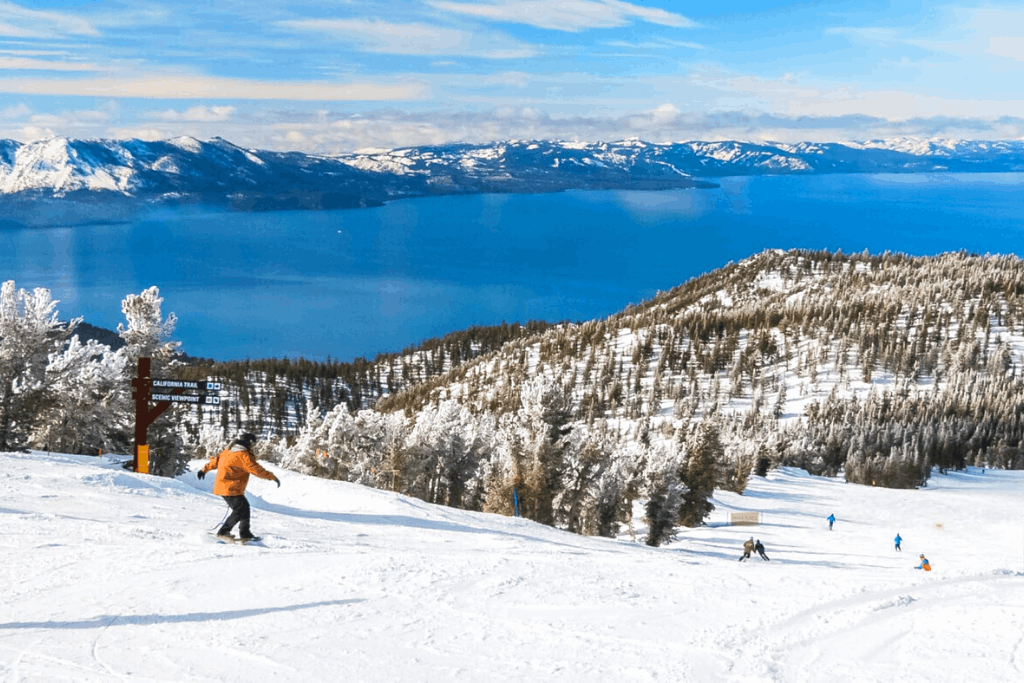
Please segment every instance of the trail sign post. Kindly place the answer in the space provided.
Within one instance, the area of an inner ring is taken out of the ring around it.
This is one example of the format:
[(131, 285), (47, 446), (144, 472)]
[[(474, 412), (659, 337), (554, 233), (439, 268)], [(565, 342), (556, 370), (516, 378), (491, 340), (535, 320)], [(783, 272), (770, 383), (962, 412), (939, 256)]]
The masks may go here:
[[(151, 358), (141, 356), (138, 360), (137, 378), (131, 381), (132, 392), (135, 403), (135, 442), (133, 468), (136, 472), (149, 473), (149, 449), (147, 439), (147, 428), (173, 403), (181, 403), (195, 405), (220, 405), (220, 396), (210, 395), (222, 390), (222, 383), (215, 382), (151, 378)], [(183, 394), (187, 390), (197, 390), (203, 392), (197, 395)], [(161, 389), (160, 393), (153, 393), (151, 389)], [(155, 402), (151, 407), (150, 402)]]

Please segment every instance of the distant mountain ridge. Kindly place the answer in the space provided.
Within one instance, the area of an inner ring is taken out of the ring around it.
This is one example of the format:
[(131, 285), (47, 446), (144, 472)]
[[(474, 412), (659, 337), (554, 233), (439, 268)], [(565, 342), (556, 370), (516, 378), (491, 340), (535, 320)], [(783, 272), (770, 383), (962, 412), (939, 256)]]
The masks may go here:
[(903, 138), (855, 143), (755, 143), (734, 141), (654, 143), (631, 139), (616, 142), (516, 141), (480, 144), (453, 144), (325, 155), (246, 149), (217, 137), (205, 142), (187, 136), (152, 142), (137, 140), (75, 140), (59, 137), (28, 143), (0, 139), (0, 202), (6, 207), (9, 221), (35, 223), (81, 223), (151, 204), (206, 203), (249, 210), (361, 208), (398, 198), (449, 194), (551, 192), (573, 189), (661, 189), (715, 186), (707, 180), (725, 176), (842, 173), (1024, 172), (1024, 141), (976, 141)]

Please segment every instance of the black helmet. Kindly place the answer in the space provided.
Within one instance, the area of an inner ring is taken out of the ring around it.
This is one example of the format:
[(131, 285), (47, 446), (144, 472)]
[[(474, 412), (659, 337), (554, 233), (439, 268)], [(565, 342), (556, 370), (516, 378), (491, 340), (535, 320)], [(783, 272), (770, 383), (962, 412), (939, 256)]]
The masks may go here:
[(250, 433), (244, 433), (237, 437), (236, 442), (246, 447), (247, 449), (252, 447), (256, 443), (257, 439), (257, 435)]

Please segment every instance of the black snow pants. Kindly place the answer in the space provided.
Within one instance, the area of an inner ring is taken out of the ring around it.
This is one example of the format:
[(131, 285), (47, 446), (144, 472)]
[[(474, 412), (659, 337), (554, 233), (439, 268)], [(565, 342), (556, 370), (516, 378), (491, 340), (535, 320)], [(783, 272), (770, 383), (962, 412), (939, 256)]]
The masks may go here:
[(231, 510), (230, 514), (223, 524), (218, 532), (220, 534), (230, 534), (235, 525), (239, 524), (239, 538), (248, 538), (252, 536), (250, 529), (250, 506), (244, 495), (222, 496), (225, 501)]

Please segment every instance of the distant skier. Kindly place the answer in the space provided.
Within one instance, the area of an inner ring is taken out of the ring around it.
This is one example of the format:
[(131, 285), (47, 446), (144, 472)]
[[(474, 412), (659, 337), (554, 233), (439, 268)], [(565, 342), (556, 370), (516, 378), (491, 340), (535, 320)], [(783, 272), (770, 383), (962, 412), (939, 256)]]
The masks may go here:
[(895, 544), (895, 550), (897, 551), (901, 551), (901, 543), (902, 539), (898, 532), (894, 540)]
[(760, 556), (764, 561), (769, 561), (769, 559), (766, 555), (764, 546), (758, 538), (755, 544), (755, 549)]
[(926, 571), (931, 571), (930, 563), (923, 553), (920, 556), (921, 563), (915, 569), (920, 569)]
[(748, 541), (745, 542), (743, 546), (744, 552), (739, 561), (743, 561), (750, 558), (752, 553), (755, 549), (755, 542), (752, 536)]
[(829, 530), (832, 530), (833, 526), (834, 523), (836, 519), (834, 515), (835, 514), (830, 514), (830, 515), (827, 519), (827, 520), (829, 524)]
[(250, 506), (244, 494), (251, 473), (261, 478), (274, 481), (280, 488), (280, 480), (257, 463), (252, 449), (257, 440), (256, 435), (249, 433), (244, 433), (229, 444), (228, 448), (212, 458), (203, 468), (197, 472), (197, 476), (201, 481), (209, 470), (217, 469), (217, 474), (213, 493), (222, 496), (229, 507), (231, 512), (217, 533), (217, 537), (227, 540), (236, 540), (231, 532), (235, 525), (239, 526), (239, 540), (245, 542), (259, 539), (252, 534), (250, 528)]

